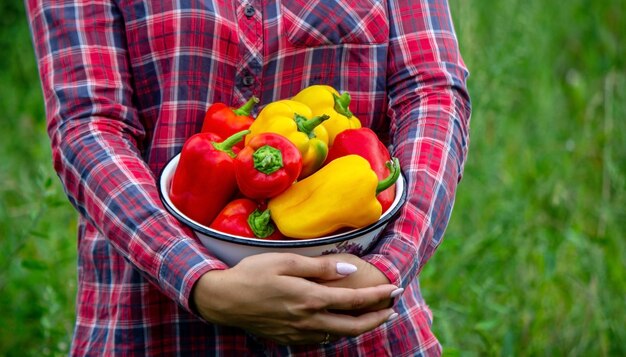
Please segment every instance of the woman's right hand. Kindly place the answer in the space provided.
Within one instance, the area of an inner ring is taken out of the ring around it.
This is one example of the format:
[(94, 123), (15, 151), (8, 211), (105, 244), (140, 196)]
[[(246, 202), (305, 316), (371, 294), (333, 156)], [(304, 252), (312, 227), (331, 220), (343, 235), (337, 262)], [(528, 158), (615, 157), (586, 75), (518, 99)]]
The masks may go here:
[(393, 309), (383, 309), (354, 316), (329, 312), (329, 310), (364, 310), (389, 299), (396, 286), (387, 284), (356, 289), (324, 286), (311, 280), (327, 281), (341, 279), (345, 277), (336, 270), (341, 260), (332, 255), (311, 258), (289, 253), (266, 253), (252, 256), (244, 259), (237, 265), (227, 270), (213, 270), (203, 275), (196, 284), (192, 293), (193, 302), (199, 314), (209, 322), (242, 328), (255, 335), (273, 340), (282, 344), (304, 344), (319, 343), (325, 340), (327, 333), (331, 335), (331, 340), (346, 336), (356, 336), (373, 329), (385, 322), (394, 314)]

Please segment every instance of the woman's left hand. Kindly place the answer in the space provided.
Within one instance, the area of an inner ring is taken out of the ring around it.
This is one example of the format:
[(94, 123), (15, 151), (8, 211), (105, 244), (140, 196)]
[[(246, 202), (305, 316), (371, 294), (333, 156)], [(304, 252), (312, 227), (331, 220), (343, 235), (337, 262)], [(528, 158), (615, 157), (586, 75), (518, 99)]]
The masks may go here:
[[(329, 287), (360, 288), (377, 286), (390, 283), (385, 275), (373, 265), (355, 255), (342, 253), (344, 254), (336, 254), (335, 256), (338, 260), (355, 265), (357, 267), (357, 271), (345, 277), (336, 280), (316, 281), (316, 282)], [(374, 311), (390, 307), (393, 303), (392, 298), (379, 303), (364, 310), (356, 311), (350, 311), (349, 314), (360, 313), (370, 311)], [(394, 296), (399, 296), (404, 290), (399, 288), (395, 292)]]

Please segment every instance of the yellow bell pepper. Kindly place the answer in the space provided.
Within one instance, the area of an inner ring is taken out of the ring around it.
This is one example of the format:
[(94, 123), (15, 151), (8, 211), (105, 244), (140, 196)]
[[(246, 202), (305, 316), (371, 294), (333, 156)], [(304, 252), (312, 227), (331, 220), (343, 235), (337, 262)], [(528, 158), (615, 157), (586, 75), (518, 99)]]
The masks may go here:
[(328, 153), (328, 134), (326, 129), (320, 124), (329, 118), (326, 114), (314, 117), (310, 108), (306, 105), (302, 103), (289, 100), (280, 100), (269, 104), (260, 111), (257, 117), (249, 128), (250, 132), (245, 139), (246, 146), (252, 138), (262, 133), (269, 132), (279, 134), (285, 137), (297, 147), (302, 156), (302, 169), (299, 179), (306, 177), (314, 172), (321, 167), (325, 160)]
[(327, 114), (331, 117), (322, 124), (327, 130), (329, 135), (329, 146), (332, 146), (336, 135), (347, 129), (360, 128), (361, 124), (359, 119), (350, 112), (349, 107), (351, 99), (349, 93), (345, 92), (340, 95), (333, 87), (326, 85), (312, 85), (302, 90), (291, 99), (305, 104), (311, 108), (313, 115)]
[(389, 162), (390, 175), (383, 180), (379, 181), (377, 176), (366, 159), (357, 155), (348, 155), (335, 159), (304, 180), (295, 183), (285, 191), (269, 201), (268, 206), (271, 217), (279, 230), (285, 236), (298, 239), (305, 239), (321, 237), (334, 232), (342, 228), (360, 228), (376, 222), (382, 214), (382, 208), (375, 196), (395, 183), (400, 174), (400, 168), (397, 157)]

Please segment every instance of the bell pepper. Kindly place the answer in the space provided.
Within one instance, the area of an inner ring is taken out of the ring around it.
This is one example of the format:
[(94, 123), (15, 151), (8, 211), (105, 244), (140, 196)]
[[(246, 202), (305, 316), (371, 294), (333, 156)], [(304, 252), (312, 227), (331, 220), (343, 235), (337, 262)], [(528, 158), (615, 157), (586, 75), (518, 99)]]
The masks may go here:
[(222, 142), (219, 136), (214, 133), (199, 133), (190, 137), (183, 146), (178, 163), (172, 180), (169, 194), (173, 204), (183, 213), (194, 221), (204, 225), (209, 225), (237, 190), (234, 163), (235, 153), (232, 148), (236, 143), (240, 142), (249, 131), (245, 130), (231, 136)]
[(276, 196), (288, 188), (298, 177), (302, 168), (302, 159), (297, 147), (286, 138), (278, 134), (272, 133), (263, 133), (252, 138), (244, 148), (238, 154), (235, 160), (235, 170), (237, 183), (241, 193), (248, 198), (265, 199)]
[(284, 238), (272, 222), (269, 210), (263, 208), (262, 205), (248, 198), (238, 198), (228, 203), (220, 212), (210, 225), (209, 227), (221, 232), (244, 237), (265, 239), (272, 240), (280, 240)]
[(400, 174), (399, 162), (395, 158), (389, 163), (391, 174), (380, 182), (377, 176), (366, 159), (357, 155), (348, 155), (335, 159), (304, 180), (295, 183), (283, 193), (269, 200), (268, 207), (274, 222), (283, 235), (297, 239), (307, 239), (325, 236), (343, 228), (360, 228), (376, 222), (382, 214), (382, 208), (376, 197), (378, 193), (386, 189), (395, 183)]
[(329, 146), (334, 145), (334, 141), (337, 135), (344, 130), (348, 129), (361, 127), (361, 122), (349, 109), (351, 97), (347, 91), (340, 95), (333, 87), (326, 85), (313, 85), (303, 89), (292, 98), (292, 100), (300, 102), (310, 107), (313, 115), (327, 114), (331, 117), (322, 124), (327, 130), (329, 137)]
[[(259, 103), (259, 99), (253, 95), (243, 106), (235, 109), (223, 103), (213, 103), (208, 109), (205, 115), (201, 132), (211, 132), (216, 134), (223, 139), (243, 130), (248, 129), (255, 119), (250, 115), (255, 105)], [(243, 147), (243, 142), (237, 144), (238, 147)]]
[[(326, 160), (327, 163), (339, 157), (354, 154), (364, 157), (370, 164), (373, 170), (381, 180), (390, 174), (390, 171), (386, 164), (391, 159), (390, 154), (387, 148), (379, 139), (376, 133), (368, 128), (360, 128), (356, 129), (348, 129), (338, 134), (335, 138), (334, 145), (329, 149), (329, 153)], [(388, 188), (377, 195), (377, 198), (381, 205), (384, 213), (390, 207), (395, 198), (395, 184)]]
[(330, 117), (326, 115), (322, 115), (313, 117), (311, 109), (306, 105), (302, 103), (290, 100), (280, 100), (269, 104), (262, 109), (259, 113), (253, 124), (249, 128), (251, 132), (245, 139), (246, 145), (256, 136), (265, 132), (270, 132), (282, 135), (294, 144), (300, 152), (302, 157), (302, 170), (299, 176), (299, 179), (306, 177), (314, 172), (321, 167), (325, 160), (328, 152), (328, 134), (325, 128), (321, 124)]

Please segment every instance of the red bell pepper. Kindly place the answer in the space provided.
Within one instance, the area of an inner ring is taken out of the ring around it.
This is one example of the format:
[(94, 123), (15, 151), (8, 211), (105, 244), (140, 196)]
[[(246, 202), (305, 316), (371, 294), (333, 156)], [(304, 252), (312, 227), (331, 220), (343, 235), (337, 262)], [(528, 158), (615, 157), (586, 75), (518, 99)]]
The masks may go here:
[[(259, 99), (253, 95), (245, 104), (239, 108), (232, 108), (223, 103), (213, 103), (208, 109), (205, 115), (201, 132), (211, 132), (216, 134), (223, 139), (243, 130), (248, 129), (255, 119), (251, 116), (251, 112), (255, 105), (259, 103)], [(236, 145), (241, 148), (243, 147), (243, 142)]]
[[(348, 129), (341, 132), (337, 135), (330, 149), (325, 164), (339, 157), (354, 154), (364, 157), (368, 161), (380, 180), (386, 178), (391, 173), (387, 164), (391, 159), (389, 151), (386, 147), (380, 140), (375, 132), (368, 128), (360, 128), (356, 129)], [(382, 206), (382, 211), (385, 212), (391, 205), (395, 198), (395, 184), (376, 195), (378, 200)]]
[(253, 137), (237, 156), (235, 160), (235, 168), (236, 178), (239, 189), (244, 196), (256, 199), (264, 199), (273, 197), (285, 191), (300, 175), (302, 168), (302, 158), (299, 150), (290, 140), (279, 134), (266, 132)]
[(269, 210), (267, 210), (260, 204), (248, 198), (238, 198), (228, 203), (221, 211), (211, 224), (210, 227), (221, 232), (244, 237), (257, 238), (272, 240), (280, 240), (285, 238), (276, 228), (271, 219)]
[(236, 143), (240, 142), (249, 131), (245, 130), (231, 136), (222, 142), (219, 136), (214, 133), (199, 133), (192, 136), (186, 141), (181, 152), (179, 162), (173, 177), (170, 189), (170, 197), (174, 205), (187, 216), (200, 224), (209, 225), (237, 190), (235, 175), (234, 162), (235, 153), (232, 148)]

